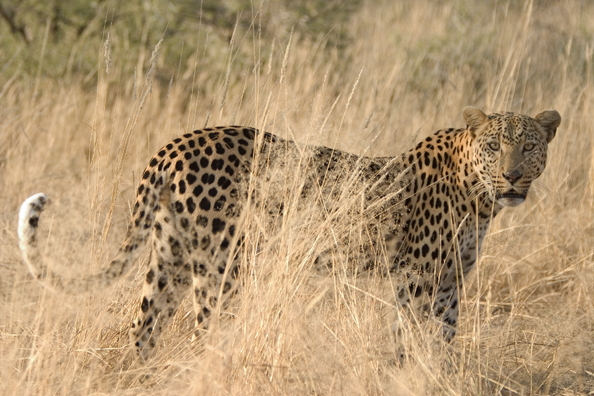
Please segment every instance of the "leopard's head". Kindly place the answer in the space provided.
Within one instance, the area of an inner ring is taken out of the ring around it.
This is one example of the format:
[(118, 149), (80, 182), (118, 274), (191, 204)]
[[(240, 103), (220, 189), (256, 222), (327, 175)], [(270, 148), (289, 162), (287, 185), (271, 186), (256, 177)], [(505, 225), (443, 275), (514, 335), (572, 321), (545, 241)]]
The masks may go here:
[(528, 116), (509, 112), (502, 114), (493, 114), (487, 115), (479, 109), (472, 107), (466, 107), (463, 112), (469, 134), (472, 139), (472, 167), (482, 183), (479, 188), (488, 193), (491, 199), (503, 206), (516, 206), (524, 202), (532, 182), (542, 174), (546, 166), (548, 145), (554, 137), (561, 120), (560, 114), (554, 110), (544, 110), (533, 118)]

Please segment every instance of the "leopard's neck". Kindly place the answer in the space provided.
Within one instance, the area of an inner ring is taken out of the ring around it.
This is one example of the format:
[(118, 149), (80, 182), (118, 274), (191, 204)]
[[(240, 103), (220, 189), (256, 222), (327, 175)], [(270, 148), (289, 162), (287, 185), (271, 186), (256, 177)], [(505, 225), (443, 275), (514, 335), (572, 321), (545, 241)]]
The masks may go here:
[(454, 142), (454, 148), (452, 151), (452, 160), (447, 170), (453, 176), (451, 179), (454, 184), (458, 186), (466, 199), (473, 202), (473, 208), (478, 206), (479, 212), (479, 216), (484, 219), (494, 217), (501, 211), (502, 206), (494, 202), (494, 199), (477, 174), (473, 166), (474, 153), (473, 150), (473, 139), (468, 130), (464, 130), (455, 135)]

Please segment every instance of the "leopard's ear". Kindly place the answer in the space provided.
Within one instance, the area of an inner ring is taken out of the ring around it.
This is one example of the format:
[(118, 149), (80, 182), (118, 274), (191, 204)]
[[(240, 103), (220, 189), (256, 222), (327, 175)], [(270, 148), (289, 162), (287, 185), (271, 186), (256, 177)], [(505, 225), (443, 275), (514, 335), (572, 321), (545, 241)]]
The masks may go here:
[(463, 109), (463, 116), (467, 124), (467, 128), (474, 138), (476, 130), (488, 121), (488, 116), (484, 112), (477, 108), (470, 106)]
[(534, 117), (535, 121), (543, 128), (546, 133), (546, 137), (547, 143), (550, 143), (555, 136), (558, 127), (561, 121), (561, 117), (559, 113), (555, 110), (545, 110), (540, 113)]

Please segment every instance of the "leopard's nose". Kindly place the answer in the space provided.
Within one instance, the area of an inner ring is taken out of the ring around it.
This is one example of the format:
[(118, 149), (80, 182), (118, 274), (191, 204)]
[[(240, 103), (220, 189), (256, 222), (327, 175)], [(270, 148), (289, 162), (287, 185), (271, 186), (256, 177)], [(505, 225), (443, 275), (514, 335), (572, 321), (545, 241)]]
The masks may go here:
[(510, 172), (505, 172), (503, 173), (503, 177), (511, 184), (513, 185), (518, 180), (522, 177), (522, 173), (518, 170), (517, 169)]

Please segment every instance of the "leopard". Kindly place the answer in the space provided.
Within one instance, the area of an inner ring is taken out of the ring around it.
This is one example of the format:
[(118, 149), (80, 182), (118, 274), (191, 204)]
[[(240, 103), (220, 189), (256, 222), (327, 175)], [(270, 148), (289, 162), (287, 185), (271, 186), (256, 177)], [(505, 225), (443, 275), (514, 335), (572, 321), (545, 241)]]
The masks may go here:
[[(145, 245), (150, 245), (150, 254), (137, 316), (130, 328), (130, 343), (143, 361), (153, 356), (162, 333), (187, 295), (193, 295), (196, 335), (207, 328), (218, 306), (234, 297), (242, 282), (240, 259), (244, 242), (243, 213), (246, 206), (259, 200), (258, 181), (271, 179), (270, 167), (276, 164), (281, 173), (291, 166), (290, 156), (306, 163), (298, 196), (313, 198), (328, 216), (340, 212), (340, 216), (356, 214), (370, 225), (369, 241), (361, 246), (354, 260), (362, 269), (383, 268), (379, 273), (394, 285), (394, 298), (399, 308), (421, 309), (441, 324), (443, 336), (449, 342), (455, 337), (460, 305), (461, 284), (475, 265), (491, 222), (505, 207), (516, 207), (525, 201), (531, 185), (544, 171), (547, 161), (547, 150), (562, 120), (557, 110), (544, 110), (534, 117), (512, 112), (486, 114), (477, 107), (465, 107), (462, 114), (467, 127), (442, 129), (430, 135), (402, 155), (381, 157), (358, 155), (323, 146), (308, 146), (311, 154), (302, 160), (304, 146), (285, 138), (250, 127), (230, 126), (207, 128), (187, 133), (167, 143), (149, 161), (138, 187), (126, 236), (114, 259), (98, 273), (77, 277), (66, 277), (49, 269), (44, 263), (38, 236), (40, 215), (50, 201), (44, 193), (38, 193), (25, 200), (20, 208), (18, 234), (22, 256), (32, 275), (46, 286), (61, 292), (73, 294), (104, 289), (131, 272)], [(286, 207), (272, 198), (264, 204), (271, 216), (282, 217)], [(340, 211), (347, 199), (357, 202), (349, 212)]]

